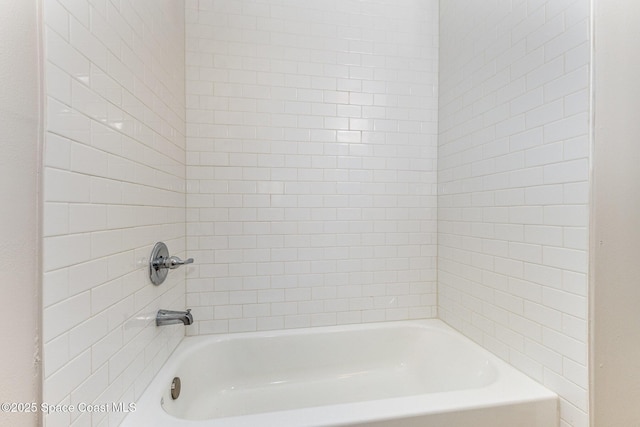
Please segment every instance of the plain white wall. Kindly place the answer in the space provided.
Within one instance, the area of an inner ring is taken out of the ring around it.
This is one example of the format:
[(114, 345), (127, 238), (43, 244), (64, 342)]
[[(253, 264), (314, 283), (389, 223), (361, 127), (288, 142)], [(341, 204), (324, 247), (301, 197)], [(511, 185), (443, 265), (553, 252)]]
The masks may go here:
[(594, 107), (594, 152), (591, 261), (592, 336), (591, 371), (592, 426), (628, 426), (640, 424), (640, 368), (640, 233), (640, 121), (638, 117), (640, 110), (640, 4), (633, 0), (597, 0), (595, 6)]
[[(41, 144), (40, 103), (39, 85), (40, 77), (39, 67), (38, 4), (37, 0), (5, 0), (0, 5), (0, 196), (0, 266), (0, 299), (3, 303), (3, 319), (0, 325), (3, 349), (0, 353), (0, 402), (38, 402), (40, 393), (39, 334), (39, 228), (38, 213), (39, 157)], [(0, 413), (0, 426), (15, 427), (38, 425), (38, 414), (14, 414)]]

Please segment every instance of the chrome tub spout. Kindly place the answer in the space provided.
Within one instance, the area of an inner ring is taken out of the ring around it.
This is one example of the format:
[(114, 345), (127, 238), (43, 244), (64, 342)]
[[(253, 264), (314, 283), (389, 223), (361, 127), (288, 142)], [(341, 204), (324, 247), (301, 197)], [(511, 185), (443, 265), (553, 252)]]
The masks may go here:
[(157, 312), (156, 321), (156, 325), (159, 326), (177, 324), (191, 325), (193, 322), (193, 317), (191, 313), (191, 309), (187, 309), (186, 311), (180, 311), (166, 310), (162, 309)]

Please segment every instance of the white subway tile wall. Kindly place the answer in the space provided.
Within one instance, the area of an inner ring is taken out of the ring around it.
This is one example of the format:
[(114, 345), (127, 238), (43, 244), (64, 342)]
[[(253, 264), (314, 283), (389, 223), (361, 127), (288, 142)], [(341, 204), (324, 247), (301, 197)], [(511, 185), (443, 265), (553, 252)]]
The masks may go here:
[[(185, 0), (46, 0), (44, 6), (46, 105), (43, 271), (44, 402), (67, 404), (135, 401), (185, 333), (183, 326), (155, 328), (156, 309), (192, 307), (197, 324), (186, 329), (189, 335), (291, 328), (439, 316), (451, 325), (560, 394), (561, 426), (587, 427), (587, 265), (589, 170), (589, 1), (581, 0), (446, 1), (440, 11), (437, 0)], [(156, 288), (147, 281), (147, 262), (152, 245), (163, 239), (175, 254), (198, 260), (188, 269), (171, 272), (166, 283)], [(46, 415), (46, 426), (117, 426), (125, 413), (73, 413)]]
[(590, 59), (588, 0), (534, 0), (494, 1), (452, 0), (440, 3), (440, 63), (438, 187), (438, 269), (439, 317), (561, 395), (561, 426), (588, 427), (587, 356), (587, 262), (589, 171), (589, 73)]
[(187, 305), (193, 309), (196, 325), (188, 334), (251, 331), (429, 317), (436, 317), (436, 207), (438, 2), (418, 0), (186, 0), (187, 147), (187, 249), (199, 261), (187, 276)]
[[(147, 277), (149, 251), (157, 240), (164, 240), (175, 254), (185, 256), (185, 134), (184, 2), (171, 0), (121, 0), (117, 1), (47, 0), (43, 2), (45, 48), (46, 124), (44, 163), (43, 285), (44, 403), (62, 404), (135, 402), (184, 334), (184, 326), (155, 328), (154, 315), (160, 307), (182, 309), (185, 305), (185, 271), (171, 272), (166, 283), (155, 288)], [(59, 412), (45, 416), (45, 426), (118, 426), (125, 412), (76, 412)]]

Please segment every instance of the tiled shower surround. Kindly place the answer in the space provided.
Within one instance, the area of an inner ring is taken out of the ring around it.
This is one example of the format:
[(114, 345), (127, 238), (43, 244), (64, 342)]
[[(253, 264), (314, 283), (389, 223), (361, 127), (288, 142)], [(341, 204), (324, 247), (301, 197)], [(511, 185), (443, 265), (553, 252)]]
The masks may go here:
[[(176, 255), (185, 256), (185, 192), (184, 13), (182, 1), (126, 0), (117, 1), (43, 0), (46, 94), (46, 134), (45, 138), (43, 279), (44, 403), (74, 405), (97, 402), (135, 402), (184, 335), (184, 327), (155, 327), (154, 316), (159, 308), (183, 309), (185, 302), (185, 273), (172, 274), (161, 287), (152, 286), (148, 277), (148, 258), (155, 241), (164, 240)], [(45, 426), (117, 426), (125, 412), (93, 413), (76, 411), (45, 416)]]
[(560, 395), (562, 426), (588, 426), (587, 319), (587, 278), (589, 143), (589, 0), (501, 1), (448, 0), (441, 2), (438, 181), (438, 271), (439, 317)]
[[(562, 427), (587, 427), (587, 250), (589, 147), (589, 0), (446, 0), (382, 0), (43, 0), (47, 100), (44, 184), (44, 400), (49, 403), (135, 402), (183, 335), (264, 330), (416, 318), (439, 317), (561, 395)], [(195, 257), (196, 264), (170, 273), (168, 281), (156, 288), (148, 282), (146, 265), (151, 248), (158, 239), (167, 242), (173, 255)], [(45, 416), (46, 426), (118, 426), (124, 413), (77, 413)], [(196, 325), (156, 328), (153, 319), (158, 308), (193, 308)]]
[(436, 314), (436, 179), (438, 2), (415, 0), (350, 1), (337, 0), (273, 1), (187, 1), (187, 250), (198, 262), (187, 278), (187, 301), (198, 321), (188, 334), (263, 330), (432, 317)]

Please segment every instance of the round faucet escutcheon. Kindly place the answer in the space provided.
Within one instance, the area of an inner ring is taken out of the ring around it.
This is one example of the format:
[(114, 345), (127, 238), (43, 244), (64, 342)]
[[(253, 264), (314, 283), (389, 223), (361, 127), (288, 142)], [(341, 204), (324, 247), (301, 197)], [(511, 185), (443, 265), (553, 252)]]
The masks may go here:
[(183, 265), (194, 263), (194, 258), (190, 258), (183, 260), (176, 256), (170, 256), (168, 248), (164, 242), (157, 242), (152, 250), (149, 261), (149, 275), (151, 282), (155, 285), (159, 285), (163, 283), (168, 275), (168, 271), (175, 269)]

